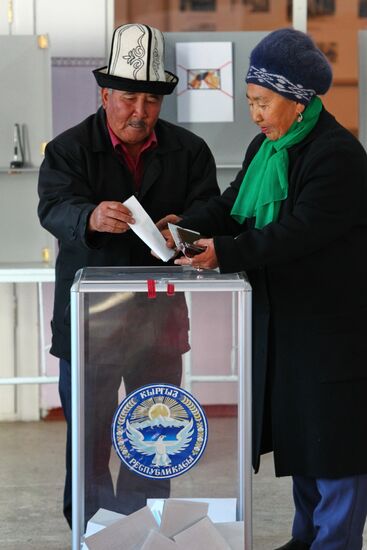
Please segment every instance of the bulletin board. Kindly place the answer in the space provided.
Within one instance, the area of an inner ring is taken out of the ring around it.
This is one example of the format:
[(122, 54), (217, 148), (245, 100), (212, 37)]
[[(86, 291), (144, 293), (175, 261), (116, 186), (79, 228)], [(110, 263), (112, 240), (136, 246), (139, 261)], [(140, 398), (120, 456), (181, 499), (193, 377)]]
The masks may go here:
[(52, 91), (52, 105), (53, 137), (57, 136), (62, 132), (78, 124), (87, 117), (95, 113), (100, 105), (100, 89), (97, 84), (92, 71), (97, 68), (106, 65), (105, 60), (101, 58), (73, 57), (54, 57), (51, 59)]
[(266, 36), (267, 32), (250, 32), (189, 32), (165, 33), (166, 50), (165, 55), (165, 68), (176, 74), (176, 43), (191, 42), (232, 42), (233, 82), (234, 118), (233, 122), (178, 122), (177, 109), (177, 97), (176, 92), (169, 96), (165, 97), (161, 113), (161, 117), (186, 128), (203, 137), (213, 152), (218, 167), (237, 167), (241, 165), (248, 145), (252, 139), (259, 131), (250, 118), (246, 98), (246, 88), (245, 77), (248, 68), (250, 52), (259, 41)]

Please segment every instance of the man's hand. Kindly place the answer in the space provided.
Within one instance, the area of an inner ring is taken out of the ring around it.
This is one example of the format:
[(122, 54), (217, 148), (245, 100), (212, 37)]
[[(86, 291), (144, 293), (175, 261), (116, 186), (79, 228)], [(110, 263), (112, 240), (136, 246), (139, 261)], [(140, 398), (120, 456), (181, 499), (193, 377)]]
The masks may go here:
[(161, 231), (168, 228), (168, 223), (177, 224), (182, 218), (176, 215), (172, 214), (170, 214), (159, 220), (156, 224), (157, 228)]
[(194, 244), (199, 246), (205, 248), (205, 251), (190, 258), (183, 256), (175, 260), (174, 264), (181, 265), (190, 265), (197, 269), (214, 269), (218, 266), (218, 262), (215, 251), (213, 239), (198, 239)]
[(89, 231), (93, 232), (124, 233), (129, 229), (129, 224), (133, 224), (135, 221), (127, 207), (125, 207), (122, 203), (115, 201), (103, 201), (93, 210), (89, 219), (88, 228)]

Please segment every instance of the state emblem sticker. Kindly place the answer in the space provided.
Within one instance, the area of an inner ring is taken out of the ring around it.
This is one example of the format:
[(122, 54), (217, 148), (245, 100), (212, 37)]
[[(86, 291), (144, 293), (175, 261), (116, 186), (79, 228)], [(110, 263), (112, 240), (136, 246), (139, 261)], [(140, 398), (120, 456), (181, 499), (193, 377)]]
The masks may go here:
[(207, 441), (208, 429), (206, 416), (197, 400), (187, 391), (174, 385), (164, 384), (152, 384), (142, 387), (129, 394), (120, 404), (114, 416), (112, 427), (112, 441), (117, 454), (122, 462), (131, 470), (144, 477), (155, 479), (172, 478), (183, 474), (195, 465), (203, 454)]

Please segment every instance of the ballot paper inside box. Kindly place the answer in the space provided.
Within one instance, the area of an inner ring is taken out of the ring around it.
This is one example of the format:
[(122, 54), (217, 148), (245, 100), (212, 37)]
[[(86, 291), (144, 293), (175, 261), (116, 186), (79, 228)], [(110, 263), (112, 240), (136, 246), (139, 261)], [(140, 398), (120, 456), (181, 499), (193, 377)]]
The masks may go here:
[(218, 511), (231, 499), (222, 499), (223, 502), (215, 503), (213, 499), (194, 500), (196, 501), (168, 499), (164, 501), (161, 516), (153, 514), (154, 506), (148, 506), (128, 516), (121, 515), (102, 509), (89, 521), (83, 545), (84, 550), (118, 550), (122, 548), (126, 550), (181, 550), (185, 549), (200, 550), (207, 548), (214, 550), (244, 550), (244, 522), (237, 521), (215, 523), (209, 516), (209, 507), (213, 510), (214, 516), (218, 516)]
[[(209, 495), (215, 500), (230, 498), (236, 501), (236, 516), (224, 521), (245, 521), (249, 538), (251, 529), (251, 403), (250, 398), (251, 288), (242, 276), (235, 274), (222, 275), (215, 271), (197, 272), (189, 268), (166, 267), (156, 268), (95, 268), (81, 269), (71, 289), (71, 314), (73, 350), (72, 369), (73, 407), (72, 443), (73, 453), (73, 537), (72, 550), (80, 550), (87, 523), (101, 508), (128, 516), (145, 506), (146, 498), (159, 499), (173, 497), (194, 500)], [(206, 405), (229, 402), (232, 416), (207, 418), (207, 440), (204, 448), (203, 423), (187, 394), (191, 395), (205, 412)], [(166, 437), (151, 451), (148, 445), (141, 453), (143, 462), (138, 461), (136, 453), (156, 430), (157, 426), (164, 426)], [(132, 396), (131, 409), (121, 410), (121, 422), (131, 414), (127, 428), (122, 429), (118, 419), (115, 432), (120, 454), (116, 450), (112, 435), (112, 425), (121, 404)], [(178, 441), (183, 432), (182, 424), (187, 425), (182, 453), (173, 453), (169, 443)], [(149, 384), (155, 386), (135, 401), (136, 393), (144, 386), (146, 374), (150, 376)], [(169, 396), (166, 391), (174, 379), (177, 386)], [(194, 423), (185, 416), (187, 407), (193, 413)], [(208, 516), (212, 523), (217, 523), (209, 507)], [(194, 446), (190, 440), (192, 432), (197, 439)], [(211, 529), (206, 521), (200, 528)], [(181, 388), (181, 371), (185, 373)], [(182, 395), (182, 401), (177, 404), (177, 397)]]

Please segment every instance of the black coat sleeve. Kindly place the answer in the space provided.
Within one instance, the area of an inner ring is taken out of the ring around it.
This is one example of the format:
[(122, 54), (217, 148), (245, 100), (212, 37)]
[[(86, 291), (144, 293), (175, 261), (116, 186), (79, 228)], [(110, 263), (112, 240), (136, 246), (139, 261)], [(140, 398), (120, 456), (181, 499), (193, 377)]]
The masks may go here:
[(296, 153), (290, 152), (289, 193), (287, 199), (283, 202), (278, 220), (269, 224), (262, 229), (254, 229), (253, 220), (246, 220), (242, 225), (235, 222), (230, 213), (247, 168), (261, 143), (259, 136), (254, 139), (248, 149), (242, 169), (226, 191), (220, 197), (210, 200), (198, 215), (183, 220), (182, 225), (214, 239), (215, 248), (221, 272), (240, 272), (274, 265), (298, 259), (319, 250), (340, 238), (354, 226), (362, 225), (366, 226), (367, 160), (366, 154), (361, 145), (343, 129), (339, 127), (306, 145), (299, 147)]
[(229, 215), (237, 195), (247, 168), (263, 139), (263, 136), (257, 136), (249, 146), (241, 169), (234, 179), (220, 197), (213, 197), (201, 208), (194, 213), (189, 212), (189, 217), (186, 212), (180, 225), (198, 231), (203, 235), (210, 237), (217, 235), (227, 235), (236, 236), (243, 230), (245, 226), (238, 223)]
[(262, 229), (252, 229), (241, 232), (237, 237), (218, 236), (214, 239), (219, 265), (222, 272), (233, 272), (274, 265), (299, 259), (321, 250), (342, 237), (354, 227), (367, 224), (366, 211), (367, 173), (367, 163), (365, 151), (354, 138), (347, 139), (329, 136), (329, 138), (314, 143), (310, 151), (305, 154), (304, 158), (300, 155), (298, 160), (299, 166), (294, 168), (296, 175), (290, 174), (289, 197), (283, 202), (278, 220), (269, 224)]
[(38, 185), (39, 200), (38, 213), (42, 226), (59, 240), (66, 244), (78, 244), (84, 247), (91, 248), (102, 246), (104, 240), (110, 237), (105, 234), (98, 235), (98, 242), (87, 241), (87, 226), (90, 214), (96, 206), (93, 196), (93, 192), (88, 177), (87, 161), (83, 152), (83, 147), (72, 140), (64, 142), (60, 139), (55, 139), (48, 144), (45, 151), (45, 157), (40, 169)]

